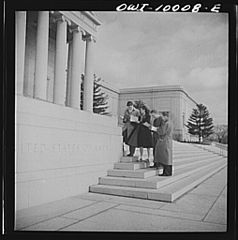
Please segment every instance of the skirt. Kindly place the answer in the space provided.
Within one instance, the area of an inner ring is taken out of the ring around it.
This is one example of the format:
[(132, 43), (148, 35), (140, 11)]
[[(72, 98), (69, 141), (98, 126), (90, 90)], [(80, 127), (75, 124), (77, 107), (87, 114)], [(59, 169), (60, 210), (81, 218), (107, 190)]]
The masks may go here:
[(138, 147), (151, 148), (153, 147), (152, 138), (152, 134), (149, 128), (143, 125), (140, 125), (138, 129)]
[(137, 147), (138, 143), (138, 127), (139, 127), (137, 123), (130, 123), (126, 125), (125, 131), (124, 129), (122, 136), (123, 134), (123, 140), (126, 144), (130, 146)]

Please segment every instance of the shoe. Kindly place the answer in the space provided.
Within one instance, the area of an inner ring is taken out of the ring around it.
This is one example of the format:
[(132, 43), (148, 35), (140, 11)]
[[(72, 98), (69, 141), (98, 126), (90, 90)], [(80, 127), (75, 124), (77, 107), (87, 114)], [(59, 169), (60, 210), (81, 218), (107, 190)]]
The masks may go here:
[(164, 174), (160, 174), (157, 176), (173, 176), (171, 175), (167, 175), (163, 173)]
[(131, 157), (132, 155), (131, 154), (127, 154), (126, 156)]

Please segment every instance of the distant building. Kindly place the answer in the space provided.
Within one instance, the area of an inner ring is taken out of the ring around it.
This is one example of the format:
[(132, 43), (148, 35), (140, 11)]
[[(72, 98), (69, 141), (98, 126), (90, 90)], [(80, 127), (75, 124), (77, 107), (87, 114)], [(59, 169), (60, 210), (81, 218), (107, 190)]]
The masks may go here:
[(136, 101), (137, 100), (142, 100), (151, 110), (154, 109), (158, 110), (160, 112), (168, 112), (171, 120), (173, 124), (173, 138), (177, 140), (184, 141), (190, 141), (193, 137), (189, 134), (185, 125), (192, 112), (192, 108), (196, 108), (196, 101), (191, 97), (188, 94), (181, 86), (177, 85), (168, 85), (166, 86), (140, 87), (136, 88), (130, 88), (120, 89), (119, 102), (119, 108), (118, 110), (119, 114), (123, 114), (124, 109), (125, 111), (126, 102), (130, 100)]
[(117, 89), (111, 85), (105, 82), (102, 82), (102, 90), (109, 96), (108, 103), (108, 112), (114, 116), (118, 116), (119, 120), (119, 125), (122, 125), (122, 118), (119, 117), (123, 115), (126, 108), (126, 103), (130, 100), (134, 101), (141, 100), (148, 106), (150, 110), (155, 109), (161, 112), (169, 112), (169, 117), (172, 122), (173, 126), (173, 139), (181, 141), (194, 141), (198, 139), (190, 134), (188, 132), (186, 125), (189, 118), (191, 114), (193, 109), (196, 108), (196, 101), (181, 87), (183, 86), (175, 85), (159, 86), (131, 88)]
[(107, 112), (111, 115), (117, 117), (118, 117), (119, 112), (118, 111), (119, 101), (119, 97), (120, 91), (116, 87), (109, 83), (104, 81), (101, 82), (102, 85), (101, 90), (102, 88), (102, 92), (104, 92), (107, 96), (108, 94), (108, 100), (107, 98), (108, 106)]

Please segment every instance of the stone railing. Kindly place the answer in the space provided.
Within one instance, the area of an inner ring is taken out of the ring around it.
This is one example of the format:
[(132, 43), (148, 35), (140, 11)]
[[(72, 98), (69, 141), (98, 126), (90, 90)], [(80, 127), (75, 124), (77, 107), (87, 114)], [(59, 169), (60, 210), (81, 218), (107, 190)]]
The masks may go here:
[(219, 154), (225, 156), (227, 156), (228, 146), (227, 144), (216, 143), (214, 144), (215, 146), (216, 147), (219, 149)]
[(211, 152), (219, 155), (225, 157), (227, 157), (227, 145), (218, 143), (213, 143), (210, 145), (197, 144), (193, 145), (196, 146), (200, 148), (209, 152)]

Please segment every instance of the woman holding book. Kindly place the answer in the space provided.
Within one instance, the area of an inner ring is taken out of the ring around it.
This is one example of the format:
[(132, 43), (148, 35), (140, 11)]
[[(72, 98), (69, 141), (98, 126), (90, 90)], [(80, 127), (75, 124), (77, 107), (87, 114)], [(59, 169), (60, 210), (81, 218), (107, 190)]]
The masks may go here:
[(138, 109), (135, 108), (132, 101), (128, 101), (127, 104), (127, 108), (125, 111), (123, 119), (124, 126), (123, 127), (123, 140), (128, 146), (129, 144), (130, 153), (126, 156), (133, 156), (136, 148), (138, 144), (138, 133), (137, 129), (138, 125), (138, 119), (140, 114)]
[(140, 156), (139, 161), (142, 161), (143, 149), (146, 148), (147, 148), (147, 154), (148, 158), (145, 161), (149, 163), (150, 153), (150, 148), (152, 148), (152, 135), (150, 129), (151, 125), (150, 122), (151, 116), (150, 116), (148, 108), (146, 106), (142, 106), (140, 109), (139, 125), (138, 132), (138, 146), (140, 149)]

